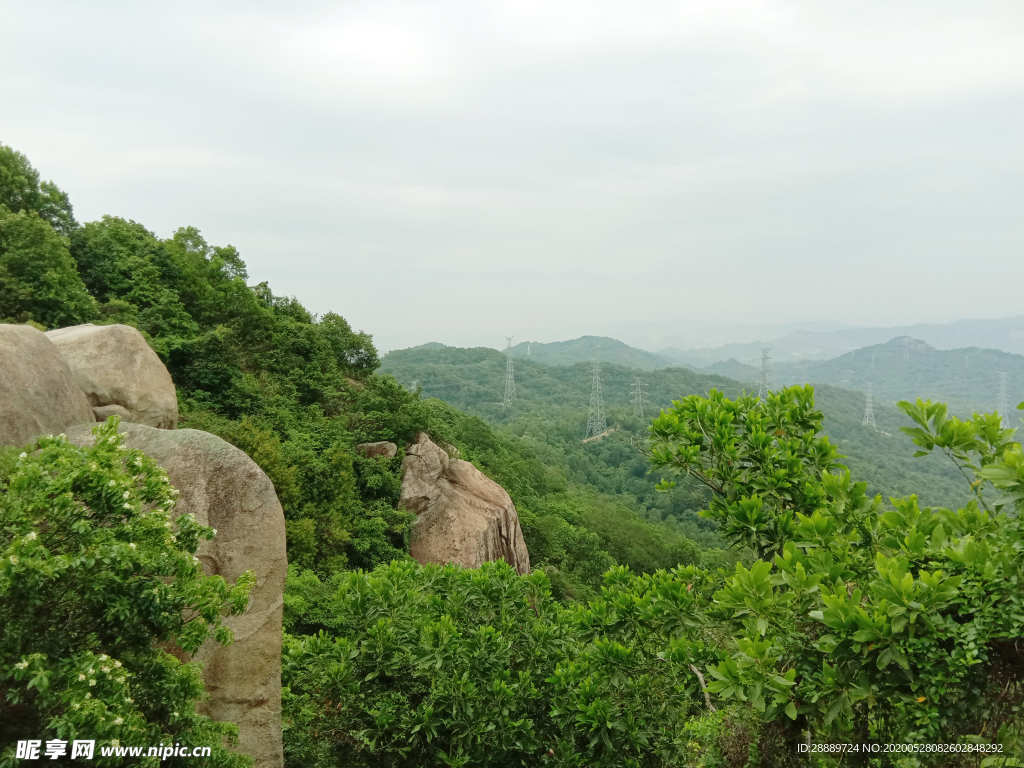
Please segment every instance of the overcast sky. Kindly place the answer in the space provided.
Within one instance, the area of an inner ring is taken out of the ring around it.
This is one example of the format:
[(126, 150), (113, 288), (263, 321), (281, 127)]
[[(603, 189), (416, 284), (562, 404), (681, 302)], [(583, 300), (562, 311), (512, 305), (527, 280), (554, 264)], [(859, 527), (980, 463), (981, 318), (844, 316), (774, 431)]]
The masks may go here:
[(635, 321), (670, 324), (832, 321), (873, 325), (1024, 314), (1024, 2), (709, 0), (705, 2), (509, 0), (387, 2), (0, 2), (0, 141), (26, 153), (42, 174), (69, 192), (80, 222), (113, 214), (137, 220), (162, 236), (193, 224), (214, 244), (234, 244), (248, 263), (251, 282), (268, 280), (276, 293), (297, 295), (313, 312), (337, 311), (389, 349), (436, 340), (451, 344), (501, 346), (505, 335), (547, 341), (618, 331)]

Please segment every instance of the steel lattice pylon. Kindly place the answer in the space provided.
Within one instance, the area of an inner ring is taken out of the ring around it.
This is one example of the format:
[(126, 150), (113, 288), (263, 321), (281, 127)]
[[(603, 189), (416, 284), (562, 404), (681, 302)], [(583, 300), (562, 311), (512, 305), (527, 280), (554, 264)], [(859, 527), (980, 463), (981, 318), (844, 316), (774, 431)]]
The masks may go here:
[(869, 382), (866, 393), (865, 410), (862, 424), (877, 430), (877, 428), (873, 411), (873, 400), (872, 383)]
[(607, 424), (602, 399), (600, 381), (600, 362), (598, 350), (595, 348), (592, 371), (592, 390), (585, 439), (594, 436), (601, 434), (607, 430)]
[(763, 348), (762, 353), (759, 391), (758, 395), (759, 399), (764, 400), (772, 389), (774, 389), (775, 385), (769, 348)]
[(512, 341), (514, 337), (506, 337), (507, 341), (506, 356), (507, 360), (506, 365), (506, 378), (503, 405), (507, 407), (512, 405), (516, 398), (515, 384), (514, 379), (514, 370), (512, 350)]
[(645, 393), (643, 380), (639, 376), (634, 378), (633, 416), (642, 420), (644, 416), (643, 406), (646, 401), (644, 397)]
[(1008, 374), (1004, 371), (999, 371), (999, 385), (997, 406), (997, 410), (1002, 419), (1001, 425), (1003, 429), (1009, 428), (1009, 409), (1008, 386)]

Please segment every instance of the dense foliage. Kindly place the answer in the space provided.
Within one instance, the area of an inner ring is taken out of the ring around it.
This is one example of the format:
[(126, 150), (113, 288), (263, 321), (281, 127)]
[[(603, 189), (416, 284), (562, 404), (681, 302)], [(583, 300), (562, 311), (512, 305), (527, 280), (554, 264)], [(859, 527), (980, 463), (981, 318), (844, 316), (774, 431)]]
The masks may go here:
[[(1017, 514), (1024, 505), (1024, 453), (994, 416), (949, 420), (941, 403), (901, 404), (916, 426), (908, 429), (922, 451), (941, 450), (969, 475), (975, 498), (961, 509), (922, 508), (913, 494), (884, 505), (838, 464), (809, 387), (732, 400), (717, 392), (680, 399), (650, 425), (651, 463), (707, 487), (713, 495), (705, 515), (718, 520), (735, 547), (755, 555), (717, 573), (694, 565), (643, 575), (618, 567), (606, 573), (601, 596), (584, 605), (559, 605), (542, 573), (518, 579), (502, 564), (475, 571), (404, 564), (348, 575), (329, 585), (308, 576), (294, 579), (288, 621), (291, 630), (315, 634), (289, 639), (286, 669), (289, 760), (294, 764), (357, 766), (444, 765), (662, 766), (903, 765), (1012, 765), (1021, 758), (1024, 694), (1019, 639), (1024, 628), (1024, 542)], [(898, 754), (862, 751), (843, 757), (801, 755), (798, 745), (841, 742), (852, 744), (959, 744), (959, 750), (1002, 749), (997, 763), (992, 752)]]
[[(213, 746), (212, 756), (201, 761), (210, 766), (243, 766), (248, 760), (221, 747), (223, 739), (238, 735), (235, 725), (213, 722), (196, 712), (196, 704), (205, 697), (198, 667), (182, 663), (165, 649), (176, 647), (191, 654), (210, 636), (225, 644), (233, 639), (231, 630), (221, 624), (222, 615), (242, 613), (247, 603), (252, 573), (229, 587), (220, 576), (203, 576), (195, 553), (201, 540), (213, 538), (215, 531), (198, 524), (192, 515), (173, 516), (176, 494), (163, 471), (139, 451), (126, 449), (115, 418), (95, 429), (96, 446), (79, 449), (61, 436), (43, 436), (25, 450), (7, 449), (0, 453), (0, 745), (0, 764), (13, 766), (16, 739), (100, 739), (124, 746), (148, 746), (165, 743)], [(96, 751), (98, 764), (118, 764), (117, 758), (104, 758)]]

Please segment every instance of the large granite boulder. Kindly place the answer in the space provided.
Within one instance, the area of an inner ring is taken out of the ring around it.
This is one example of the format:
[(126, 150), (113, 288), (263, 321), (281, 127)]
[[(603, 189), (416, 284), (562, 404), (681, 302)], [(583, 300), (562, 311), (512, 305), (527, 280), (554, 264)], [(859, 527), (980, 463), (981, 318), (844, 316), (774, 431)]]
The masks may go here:
[(75, 382), (71, 370), (57, 348), (44, 333), (29, 325), (0, 324), (0, 445), (19, 446), (29, 442), (41, 434), (55, 434), (64, 432), (67, 427), (85, 422), (94, 422), (94, 416), (88, 401)]
[[(257, 578), (246, 614), (225, 620), (234, 632), (234, 643), (226, 647), (211, 641), (198, 650), (195, 659), (203, 664), (206, 689), (210, 697), (201, 710), (214, 719), (237, 723), (240, 731), (240, 751), (253, 755), (256, 768), (280, 768), (283, 764), (281, 725), (281, 669), (283, 593), (287, 568), (284, 515), (271, 481), (245, 453), (214, 435), (198, 430), (164, 430), (127, 422), (119, 430), (127, 434), (126, 445), (143, 451), (167, 471), (171, 484), (180, 491), (176, 513), (193, 513), (199, 522), (217, 529), (216, 538), (201, 545), (198, 554), (207, 574), (221, 575), (231, 584), (245, 571), (254, 570)], [(66, 430), (69, 440), (80, 445), (91, 444), (93, 423)]]
[(484, 562), (503, 559), (523, 575), (530, 572), (529, 556), (515, 508), (507, 492), (469, 462), (451, 458), (424, 433), (419, 433), (415, 442), (408, 446), (404, 460), (400, 506), (417, 514), (411, 530), (410, 555), (421, 563), (458, 563), (466, 567), (478, 567)]
[(94, 420), (101, 421), (114, 412), (122, 416), (122, 420), (163, 429), (176, 429), (178, 418), (176, 391), (169, 372), (138, 330), (129, 326), (117, 324), (100, 326), (86, 324), (49, 331), (46, 335), (58, 349), (70, 368), (76, 382), (95, 411)]

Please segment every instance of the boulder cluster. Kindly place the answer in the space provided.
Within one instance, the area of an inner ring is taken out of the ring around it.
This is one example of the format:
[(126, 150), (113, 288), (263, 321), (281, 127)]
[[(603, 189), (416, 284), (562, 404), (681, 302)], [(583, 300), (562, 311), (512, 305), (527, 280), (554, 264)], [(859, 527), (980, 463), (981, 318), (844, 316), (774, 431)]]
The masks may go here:
[(42, 434), (64, 433), (74, 444), (85, 445), (94, 439), (91, 428), (114, 413), (120, 416), (128, 447), (140, 449), (158, 462), (180, 494), (176, 512), (193, 514), (199, 522), (217, 529), (215, 539), (202, 544), (197, 554), (207, 574), (221, 575), (230, 582), (249, 569), (257, 574), (246, 614), (225, 619), (236, 640), (226, 647), (211, 640), (196, 652), (195, 659), (203, 664), (205, 685), (210, 697), (203, 705), (205, 715), (239, 724), (240, 750), (253, 756), (256, 768), (283, 767), (280, 670), (282, 639), (283, 593), (287, 568), (284, 515), (271, 481), (245, 453), (210, 433), (189, 429), (177, 430), (178, 414), (176, 394), (170, 374), (138, 330), (124, 325), (82, 325), (43, 333), (31, 326), (0, 324), (0, 445), (22, 446)]

